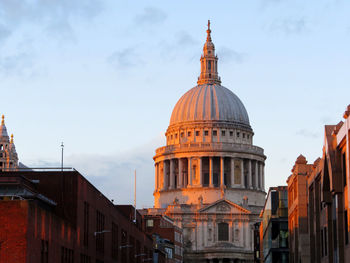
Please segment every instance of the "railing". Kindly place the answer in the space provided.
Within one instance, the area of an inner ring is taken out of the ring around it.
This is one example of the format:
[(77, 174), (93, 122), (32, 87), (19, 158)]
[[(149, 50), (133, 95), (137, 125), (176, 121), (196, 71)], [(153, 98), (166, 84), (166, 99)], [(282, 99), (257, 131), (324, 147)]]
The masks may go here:
[(22, 168), (17, 168), (17, 171), (76, 171), (76, 169), (72, 167), (40, 167), (20, 167)]
[(205, 143), (199, 142), (193, 142), (191, 143), (171, 145), (166, 146), (156, 149), (156, 154), (170, 153), (179, 151), (183, 151), (206, 150), (213, 150), (226, 151), (241, 152), (257, 154), (263, 155), (265, 151), (261, 148), (257, 146), (247, 144), (229, 143), (220, 143), (216, 142), (212, 143), (204, 142)]

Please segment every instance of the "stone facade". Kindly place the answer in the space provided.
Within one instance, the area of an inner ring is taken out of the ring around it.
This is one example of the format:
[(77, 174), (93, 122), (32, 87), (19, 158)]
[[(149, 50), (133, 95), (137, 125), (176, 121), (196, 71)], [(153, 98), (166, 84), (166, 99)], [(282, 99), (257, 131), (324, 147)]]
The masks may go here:
[(201, 59), (201, 73), (196, 86), (183, 95), (174, 107), (166, 135), (167, 145), (157, 149), (154, 157), (155, 167), (155, 207), (174, 219), (174, 223), (184, 230), (184, 262), (252, 262), (254, 257), (253, 252), (253, 233), (254, 223), (259, 222), (259, 214), (265, 200), (265, 190), (264, 162), (266, 157), (262, 148), (253, 145), (253, 131), (249, 123), (249, 117), (243, 104), (237, 96), (228, 89), (222, 86), (217, 70), (217, 58), (211, 38), (210, 24), (208, 23), (207, 38)]

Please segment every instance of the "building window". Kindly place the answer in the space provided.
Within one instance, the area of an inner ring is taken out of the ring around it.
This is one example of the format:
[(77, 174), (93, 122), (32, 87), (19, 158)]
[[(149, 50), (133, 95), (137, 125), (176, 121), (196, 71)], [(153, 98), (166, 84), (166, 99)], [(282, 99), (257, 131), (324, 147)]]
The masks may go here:
[(89, 231), (89, 204), (86, 202), (84, 202), (84, 218), (83, 239), (83, 243), (85, 247), (88, 247)]
[(74, 263), (74, 251), (72, 249), (64, 248), (66, 247), (61, 247), (61, 263)]
[(173, 135), (170, 136), (171, 140), (173, 139)]
[(323, 230), (324, 238), (324, 253), (326, 257), (327, 255), (328, 248), (327, 237), (328, 239), (327, 227), (324, 227), (324, 232)]
[(229, 235), (228, 233), (229, 227), (227, 223), (219, 223), (218, 226), (218, 240), (221, 241), (228, 241), (229, 239)]
[(196, 136), (200, 136), (200, 131), (196, 131)]
[(41, 263), (48, 263), (48, 249), (49, 249), (48, 245), (48, 241), (46, 240), (41, 240)]
[(240, 133), (238, 131), (237, 133), (237, 137), (239, 138), (240, 137)]
[(247, 139), (249, 139), (249, 135), (247, 133)]
[(213, 136), (217, 136), (217, 131), (215, 130), (213, 130)]
[(233, 134), (233, 131), (230, 131), (230, 135), (232, 138)]
[(113, 221), (112, 226), (112, 258), (116, 260), (118, 259), (119, 244), (118, 239), (118, 227)]
[(191, 135), (191, 132), (189, 130), (188, 132), (188, 137), (192, 136)]
[(181, 138), (185, 137), (184, 136), (184, 132), (181, 132)]
[(84, 255), (85, 254), (80, 254), (80, 263), (91, 263), (91, 259), (90, 256)]
[(348, 244), (349, 243), (349, 239), (348, 232), (349, 231), (348, 226), (348, 212), (346, 209), (344, 212), (344, 226), (345, 230), (344, 228), (345, 232), (344, 230), (345, 234), (345, 244)]
[(344, 181), (343, 184), (345, 187), (347, 183), (346, 172), (346, 157), (344, 152), (342, 155), (342, 165), (343, 181)]
[(208, 130), (205, 130), (204, 133), (205, 136), (208, 136)]
[(222, 136), (225, 136), (225, 130), (222, 130), (221, 133)]
[(177, 133), (175, 133), (175, 139), (177, 139)]
[(103, 254), (104, 252), (104, 233), (100, 233), (104, 230), (105, 230), (105, 217), (101, 212), (97, 210), (96, 213), (96, 231), (95, 235), (96, 243), (96, 251)]
[(153, 227), (154, 226), (153, 223), (153, 219), (149, 219), (146, 221), (147, 227)]
[(173, 258), (173, 252), (172, 248), (165, 247), (165, 251), (167, 254), (167, 258), (171, 258), (169, 259)]
[(241, 134), (243, 135), (243, 138), (245, 138), (245, 133)]

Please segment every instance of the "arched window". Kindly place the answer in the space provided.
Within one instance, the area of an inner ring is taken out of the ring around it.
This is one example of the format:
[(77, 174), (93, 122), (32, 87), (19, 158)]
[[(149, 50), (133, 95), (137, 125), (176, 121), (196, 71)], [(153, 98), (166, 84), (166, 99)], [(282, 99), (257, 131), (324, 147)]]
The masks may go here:
[(218, 240), (221, 241), (228, 241), (229, 239), (229, 227), (227, 223), (219, 223), (218, 226)]

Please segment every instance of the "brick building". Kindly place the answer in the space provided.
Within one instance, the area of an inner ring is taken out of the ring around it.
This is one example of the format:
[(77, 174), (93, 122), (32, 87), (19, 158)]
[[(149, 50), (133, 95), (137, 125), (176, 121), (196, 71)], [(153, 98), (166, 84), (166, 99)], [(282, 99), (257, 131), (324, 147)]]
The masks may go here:
[(290, 175), (287, 180), (288, 188), (288, 206), (289, 252), (289, 262), (293, 263), (297, 263), (301, 262), (306, 263), (310, 263), (310, 244), (308, 232), (307, 205), (308, 186), (307, 181), (309, 176), (313, 170), (313, 164), (307, 164), (306, 158), (301, 154), (297, 159)]
[(0, 177), (0, 235), (0, 263), (39, 263), (60, 263), (71, 263), (75, 262), (88, 263), (116, 262), (131, 263), (152, 262), (153, 250), (152, 239), (142, 231), (142, 223), (134, 224), (122, 209), (112, 203), (77, 171), (31, 171), (1, 172)]
[(183, 262), (183, 232), (181, 228), (177, 227), (172, 219), (165, 215), (154, 213), (158, 209), (145, 209), (141, 211), (143, 218), (143, 228), (146, 233), (153, 236), (155, 242), (156, 248), (165, 252), (167, 256), (167, 262), (172, 263), (176, 263)]
[[(349, 157), (350, 149), (350, 104), (343, 115), (344, 120), (335, 125), (326, 125), (324, 131), (324, 142), (323, 146), (322, 157), (317, 159), (312, 165), (307, 163), (305, 157), (299, 156), (294, 166), (292, 175), (288, 178), (289, 196), (289, 204), (288, 211), (290, 222), (289, 222), (291, 262), (315, 262), (341, 263), (350, 262), (349, 221), (349, 215), (350, 199), (349, 201), (350, 163)], [(310, 241), (310, 247), (306, 244)], [(306, 225), (305, 216), (308, 220)], [(308, 237), (304, 234), (308, 233)], [(309, 253), (309, 261), (307, 257)]]

